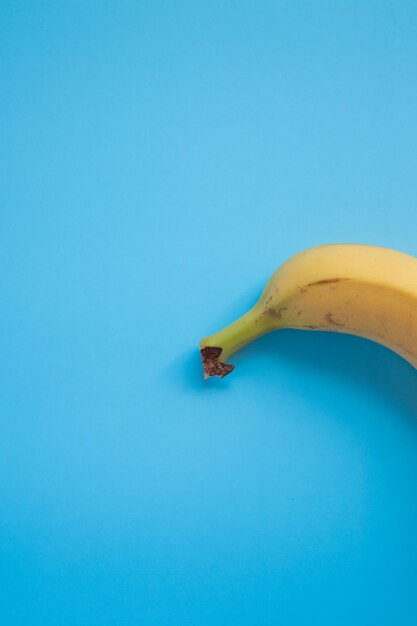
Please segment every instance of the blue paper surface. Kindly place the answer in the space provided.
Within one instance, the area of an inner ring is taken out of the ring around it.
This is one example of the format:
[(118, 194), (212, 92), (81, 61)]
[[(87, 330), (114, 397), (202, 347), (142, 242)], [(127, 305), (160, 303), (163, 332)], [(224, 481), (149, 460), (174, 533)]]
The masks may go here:
[(230, 359), (237, 368), (227, 379), (203, 382), (197, 342), (242, 315), (256, 300), (271, 273), (292, 254), (319, 243), (354, 242), (388, 246), (417, 256), (417, 4), (410, 1), (122, 1), (3, 1), (0, 6), (0, 298), (1, 355), (0, 360), (0, 623), (5, 626), (276, 626), (416, 626), (417, 617), (417, 372), (393, 353), (359, 338), (285, 330), (262, 338)]

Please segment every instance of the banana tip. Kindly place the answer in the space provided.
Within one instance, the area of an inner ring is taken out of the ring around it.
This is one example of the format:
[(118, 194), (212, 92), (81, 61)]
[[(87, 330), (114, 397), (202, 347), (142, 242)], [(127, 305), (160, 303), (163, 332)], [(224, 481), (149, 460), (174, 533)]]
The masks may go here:
[(213, 376), (218, 376), (223, 378), (235, 369), (233, 365), (218, 360), (223, 348), (217, 347), (206, 346), (200, 349), (204, 373), (204, 379), (207, 379)]

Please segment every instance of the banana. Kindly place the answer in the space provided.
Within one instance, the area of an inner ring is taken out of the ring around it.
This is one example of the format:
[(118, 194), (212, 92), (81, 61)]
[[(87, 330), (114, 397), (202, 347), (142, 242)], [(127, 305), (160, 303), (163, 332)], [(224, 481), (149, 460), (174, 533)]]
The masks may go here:
[(231, 355), (256, 338), (271, 331), (286, 328), (336, 332), (356, 335), (381, 344), (395, 352), (417, 368), (417, 258), (388, 248), (354, 244), (329, 244), (308, 249), (287, 260), (272, 276), (255, 306), (239, 319), (222, 330), (201, 340), (200, 346), (205, 378), (216, 376), (224, 377), (233, 370), (234, 366), (226, 362)]

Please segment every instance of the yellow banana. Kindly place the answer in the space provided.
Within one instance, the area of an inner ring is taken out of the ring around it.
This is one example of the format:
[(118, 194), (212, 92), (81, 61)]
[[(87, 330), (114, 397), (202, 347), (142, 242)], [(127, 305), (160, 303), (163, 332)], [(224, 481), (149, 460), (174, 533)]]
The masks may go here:
[(361, 336), (383, 345), (397, 353), (417, 368), (417, 258), (386, 248), (366, 245), (346, 244), (333, 244), (314, 247), (292, 257), (273, 274), (255, 306), (242, 317), (222, 330), (201, 340), (200, 346), (205, 378), (216, 375), (223, 377), (233, 370), (234, 366), (225, 362), (229, 356), (254, 339), (273, 330), (288, 328), (339, 332)]

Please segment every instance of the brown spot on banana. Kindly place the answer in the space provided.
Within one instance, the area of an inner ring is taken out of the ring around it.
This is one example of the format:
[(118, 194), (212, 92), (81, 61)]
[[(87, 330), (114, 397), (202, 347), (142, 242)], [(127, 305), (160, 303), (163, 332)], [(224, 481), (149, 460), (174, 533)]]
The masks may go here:
[(282, 314), (286, 309), (287, 311), (287, 307), (281, 307), (278, 309), (276, 309), (272, 307), (269, 307), (265, 309), (265, 314), (268, 315), (277, 320), (279, 320), (282, 318)]
[(333, 325), (344, 327), (345, 325), (345, 323), (337, 322), (333, 317), (331, 312), (329, 312), (325, 314), (324, 319), (329, 323)]
[(338, 278), (321, 279), (323, 280), (316, 281), (309, 283), (308, 283), (307, 287), (310, 287), (320, 285), (336, 283), (349, 280), (348, 278), (336, 277)]

